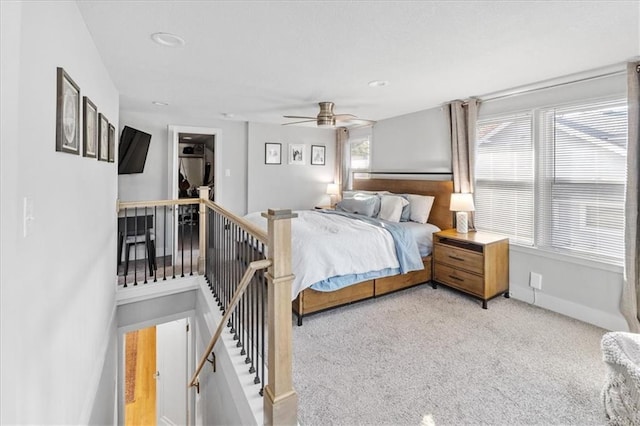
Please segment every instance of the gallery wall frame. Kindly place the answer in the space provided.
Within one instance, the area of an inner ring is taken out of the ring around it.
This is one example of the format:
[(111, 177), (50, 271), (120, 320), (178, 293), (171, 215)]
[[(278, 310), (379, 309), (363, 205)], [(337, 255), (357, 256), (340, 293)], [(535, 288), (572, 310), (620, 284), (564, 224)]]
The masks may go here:
[(292, 165), (305, 165), (305, 150), (306, 146), (303, 144), (289, 144), (288, 163)]
[(101, 113), (98, 114), (98, 161), (108, 161), (109, 157), (108, 147), (109, 145), (109, 123), (107, 118)]
[(326, 148), (325, 146), (315, 145), (311, 145), (311, 165), (325, 165)]
[(98, 113), (97, 108), (87, 96), (83, 96), (83, 157), (96, 158), (97, 154), (98, 128)]
[(115, 159), (115, 141), (116, 137), (115, 128), (111, 123), (109, 123), (108, 128), (108, 162), (114, 163)]
[(80, 129), (80, 88), (63, 68), (57, 66), (57, 88), (56, 111), (56, 151), (79, 155), (80, 151), (81, 138)]
[(265, 145), (265, 164), (280, 165), (281, 163), (281, 143), (274, 143), (267, 142)]

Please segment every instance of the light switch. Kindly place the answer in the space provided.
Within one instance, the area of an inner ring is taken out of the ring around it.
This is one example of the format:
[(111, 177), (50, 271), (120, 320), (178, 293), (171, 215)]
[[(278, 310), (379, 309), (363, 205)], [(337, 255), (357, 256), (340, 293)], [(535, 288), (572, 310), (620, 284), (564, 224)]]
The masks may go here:
[(230, 177), (231, 175), (230, 169), (225, 169), (225, 177)]
[(25, 238), (32, 233), (33, 223), (35, 219), (34, 214), (33, 200), (29, 197), (23, 197), (23, 237)]

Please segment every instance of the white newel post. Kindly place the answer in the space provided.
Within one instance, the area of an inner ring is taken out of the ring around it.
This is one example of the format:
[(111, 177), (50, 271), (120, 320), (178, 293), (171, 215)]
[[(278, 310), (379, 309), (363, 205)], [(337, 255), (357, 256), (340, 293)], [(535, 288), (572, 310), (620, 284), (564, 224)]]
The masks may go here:
[(289, 210), (275, 210), (269, 209), (267, 213), (262, 214), (268, 221), (269, 254), (273, 265), (267, 271), (268, 289), (268, 380), (264, 390), (264, 425), (297, 425), (297, 396), (292, 383), (292, 320), (291, 287), (293, 279), (291, 263), (291, 219), (298, 216)]
[(199, 197), (200, 201), (199, 206), (199, 244), (198, 267), (198, 272), (201, 276), (205, 274), (206, 248), (207, 222), (207, 208), (203, 201), (209, 199), (209, 186), (199, 186)]

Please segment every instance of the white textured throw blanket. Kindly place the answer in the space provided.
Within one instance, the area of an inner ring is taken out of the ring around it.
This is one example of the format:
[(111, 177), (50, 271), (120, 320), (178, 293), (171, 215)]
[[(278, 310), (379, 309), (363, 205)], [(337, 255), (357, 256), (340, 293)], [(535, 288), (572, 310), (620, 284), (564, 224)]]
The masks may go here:
[[(324, 280), (330, 277), (361, 273), (399, 267), (393, 239), (388, 231), (373, 225), (341, 216), (325, 214), (313, 211), (296, 211), (298, 217), (292, 221), (292, 268), (295, 276), (292, 286), (292, 301), (303, 290), (317, 282)], [(267, 221), (259, 212), (246, 215), (245, 219), (263, 229), (267, 228)]]
[(607, 374), (605, 386), (602, 392), (602, 397), (608, 425), (640, 425), (640, 334), (621, 332), (609, 332), (604, 335), (601, 341), (601, 347), (603, 355), (603, 359), (607, 366)]

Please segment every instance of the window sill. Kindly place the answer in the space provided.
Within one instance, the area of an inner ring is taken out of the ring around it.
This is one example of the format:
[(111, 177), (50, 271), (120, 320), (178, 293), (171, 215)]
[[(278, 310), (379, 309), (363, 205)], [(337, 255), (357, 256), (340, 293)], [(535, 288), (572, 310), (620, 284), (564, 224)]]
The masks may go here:
[(548, 258), (567, 263), (571, 263), (595, 269), (603, 270), (616, 273), (623, 274), (624, 270), (624, 266), (621, 264), (616, 264), (608, 263), (596, 260), (573, 256), (543, 249), (518, 245), (514, 244), (510, 244), (510, 250), (521, 253), (535, 256)]

